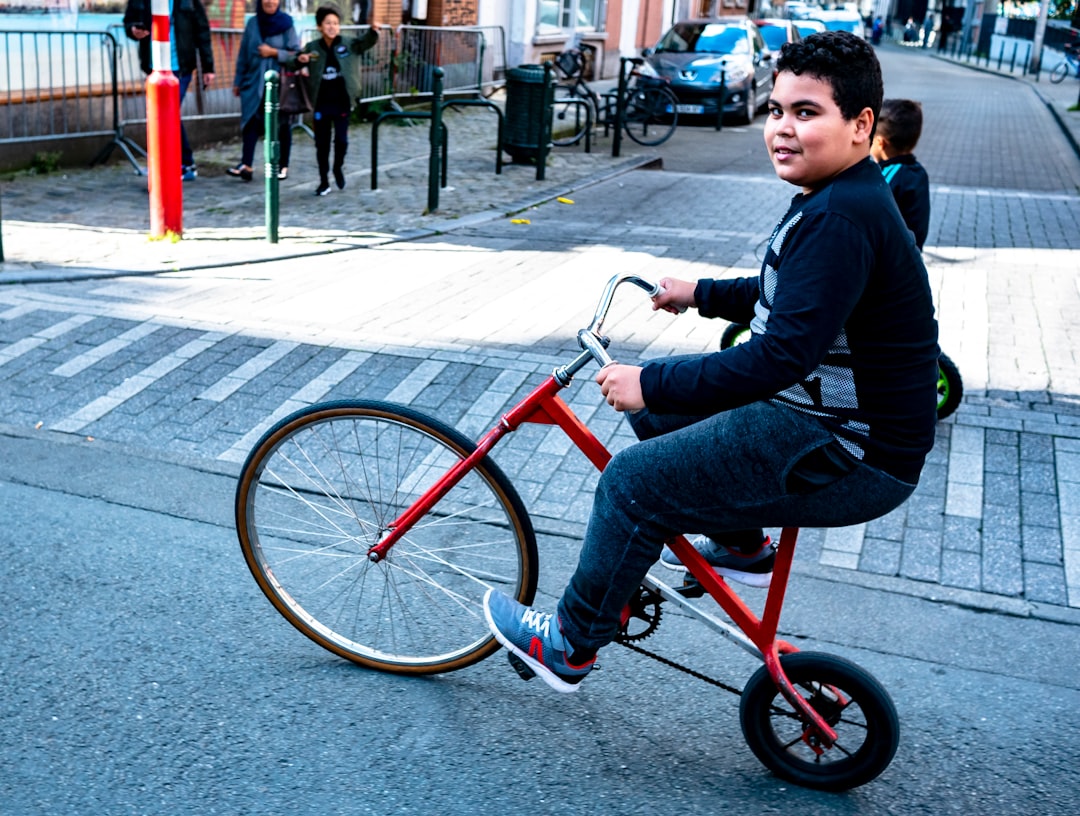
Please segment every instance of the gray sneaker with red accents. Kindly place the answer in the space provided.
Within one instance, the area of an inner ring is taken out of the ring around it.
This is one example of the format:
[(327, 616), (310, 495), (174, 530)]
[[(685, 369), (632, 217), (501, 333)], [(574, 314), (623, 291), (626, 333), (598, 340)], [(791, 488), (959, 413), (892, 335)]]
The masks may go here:
[(575, 665), (568, 660), (569, 643), (563, 638), (556, 615), (541, 612), (526, 606), (493, 589), (489, 589), (484, 597), (484, 611), (487, 624), (497, 640), (530, 668), (551, 688), (564, 693), (577, 691), (580, 683), (595, 665), (595, 656), (579, 665)]
[[(691, 539), (690, 543), (708, 562), (719, 575), (752, 587), (765, 588), (770, 587), (775, 559), (776, 547), (769, 538), (764, 541), (760, 550), (749, 555), (730, 550), (701, 534)], [(686, 571), (686, 568), (671, 549), (665, 545), (661, 555), (661, 565), (670, 569)]]

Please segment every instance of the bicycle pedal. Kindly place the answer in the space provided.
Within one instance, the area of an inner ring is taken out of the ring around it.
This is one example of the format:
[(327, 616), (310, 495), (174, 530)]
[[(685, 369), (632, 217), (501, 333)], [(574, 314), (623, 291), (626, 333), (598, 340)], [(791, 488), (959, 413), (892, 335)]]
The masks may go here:
[(526, 681), (533, 679), (536, 675), (534, 671), (517, 655), (508, 651), (507, 653), (508, 659), (511, 665), (520, 678)]
[(705, 589), (697, 580), (687, 576), (682, 586), (673, 588), (675, 592), (686, 598), (694, 599), (703, 597), (705, 593)]

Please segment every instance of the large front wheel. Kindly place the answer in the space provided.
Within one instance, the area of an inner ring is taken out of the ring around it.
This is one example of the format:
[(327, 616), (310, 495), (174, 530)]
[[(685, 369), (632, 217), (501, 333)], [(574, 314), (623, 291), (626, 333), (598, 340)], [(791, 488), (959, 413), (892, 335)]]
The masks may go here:
[(781, 656), (781, 665), (794, 688), (837, 734), (837, 741), (829, 748), (821, 744), (812, 726), (782, 697), (764, 665), (751, 677), (742, 694), (740, 705), (740, 722), (748, 745), (760, 761), (777, 775), (798, 784), (819, 790), (842, 791), (867, 783), (884, 771), (895, 754), (899, 739), (899, 723), (896, 709), (889, 695), (873, 676), (852, 662), (832, 655), (808, 652), (800, 652)]
[(1069, 65), (1067, 61), (1063, 61), (1050, 72), (1050, 81), (1053, 83), (1061, 83), (1068, 76), (1069, 70)]
[(451, 427), (406, 407), (371, 401), (343, 401), (311, 406), (281, 420), (261, 438), (244, 464), (236, 496), (236, 525), (244, 557), (262, 592), (296, 629), (331, 652), (368, 667), (404, 674), (445, 672), (475, 663), (499, 648), (485, 624), (481, 599), (492, 586), (524, 603), (532, 603), (537, 581), (537, 552), (534, 532), (522, 502), (504, 474), (486, 457), (419, 519), (379, 562), (369, 560), (369, 549), (385, 537), (395, 520), (442, 476), (476, 448), (472, 442)]

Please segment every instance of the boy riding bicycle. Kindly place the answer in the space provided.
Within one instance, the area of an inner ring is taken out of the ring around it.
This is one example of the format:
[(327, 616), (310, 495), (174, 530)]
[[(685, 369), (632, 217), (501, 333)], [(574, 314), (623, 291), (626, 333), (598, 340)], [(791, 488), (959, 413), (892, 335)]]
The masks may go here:
[(761, 528), (787, 526), (842, 527), (878, 518), (901, 504), (913, 491), (934, 437), (938, 348), (931, 296), (923, 260), (869, 151), (883, 94), (880, 67), (869, 43), (844, 32), (823, 32), (783, 47), (764, 137), (778, 177), (801, 188), (772, 234), (759, 277), (691, 282), (667, 279), (653, 306), (675, 312), (695, 306), (703, 316), (751, 323), (752, 339), (721, 352), (651, 361), (642, 367), (610, 364), (596, 378), (609, 405), (628, 413), (641, 441), (616, 455), (601, 475), (579, 562), (554, 615), (528, 608), (491, 589), (485, 597), (485, 614), (493, 634), (557, 691), (574, 691), (593, 666), (597, 650), (616, 638), (623, 609), (663, 550), (664, 540), (687, 531), (708, 534), (694, 546), (727, 577), (764, 586), (771, 569), (772, 550)]

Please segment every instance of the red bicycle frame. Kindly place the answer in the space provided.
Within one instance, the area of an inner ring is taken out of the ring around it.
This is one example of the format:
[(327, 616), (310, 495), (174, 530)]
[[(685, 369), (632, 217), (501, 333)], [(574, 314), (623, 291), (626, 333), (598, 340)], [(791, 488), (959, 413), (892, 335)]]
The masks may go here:
[[(624, 280), (630, 280), (658, 294), (659, 289), (631, 276), (622, 276), (610, 284), (592, 325), (577, 335), (584, 351), (574, 362), (558, 369), (521, 401), (501, 417), (499, 423), (478, 440), (476, 449), (456, 464), (390, 525), (386, 536), (367, 552), (372, 561), (380, 561), (397, 541), (468, 473), (480, 463), (503, 437), (527, 423), (557, 425), (599, 470), (603, 470), (611, 459), (611, 453), (580, 420), (558, 394), (572, 382), (573, 375), (592, 359), (610, 363), (599, 330), (615, 287)], [(812, 728), (821, 744), (828, 748), (836, 742), (837, 734), (794, 688), (782, 668), (780, 655), (799, 651), (793, 645), (776, 637), (799, 529), (790, 527), (782, 530), (775, 561), (772, 580), (759, 618), (683, 536), (678, 536), (667, 542), (689, 572), (728, 615), (757, 651), (779, 691)], [(822, 748), (809, 740), (809, 732), (803, 737), (816, 752), (821, 753)]]

